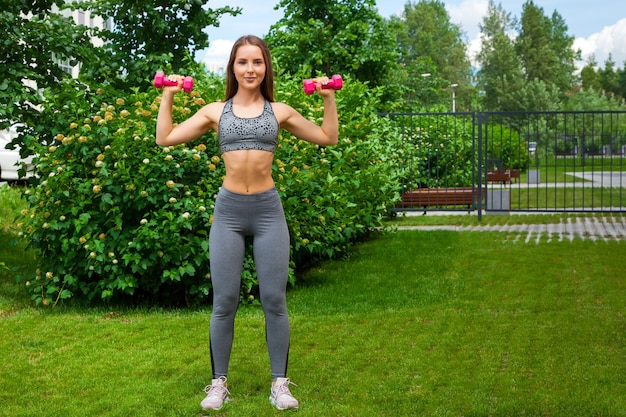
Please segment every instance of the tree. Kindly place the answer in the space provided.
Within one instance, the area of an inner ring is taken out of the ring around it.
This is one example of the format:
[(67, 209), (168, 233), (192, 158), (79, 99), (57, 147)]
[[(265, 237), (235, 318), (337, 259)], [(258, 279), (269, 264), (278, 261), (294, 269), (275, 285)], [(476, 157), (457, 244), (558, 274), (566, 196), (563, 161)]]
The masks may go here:
[(619, 89), (615, 92), (622, 98), (622, 102), (626, 102), (626, 62), (624, 62), (623, 66), (621, 69), (617, 70), (618, 88)]
[(598, 75), (599, 81), (603, 91), (610, 94), (619, 94), (619, 82), (618, 73), (615, 68), (615, 64), (610, 53), (609, 56), (605, 62), (604, 68), (598, 70)]
[(583, 89), (592, 89), (597, 92), (614, 96), (623, 101), (626, 99), (626, 65), (621, 69), (617, 68), (613, 60), (611, 54), (604, 63), (604, 68), (597, 68), (598, 66), (595, 57), (591, 57), (581, 72), (582, 85)]
[[(179, 0), (168, 8), (163, 5), (157, 7), (129, 0), (85, 0), (70, 4), (63, 0), (36, 0), (29, 2), (10, 0), (10, 4), (0, 12), (0, 27), (5, 35), (0, 60), (0, 98), (5, 105), (0, 107), (0, 130), (17, 123), (20, 136), (13, 142), (20, 145), (22, 156), (27, 156), (32, 142), (51, 143), (57, 132), (65, 127), (68, 114), (53, 106), (51, 97), (64, 97), (68, 99), (64, 106), (71, 108), (73, 103), (69, 100), (79, 100), (90, 103), (92, 110), (98, 108), (103, 95), (93, 94), (103, 88), (122, 90), (144, 86), (155, 70), (166, 66), (185, 72), (183, 66), (192, 71), (200, 67), (190, 57), (192, 51), (208, 45), (208, 37), (201, 30), (209, 24), (218, 24), (218, 17), (224, 13), (237, 14), (239, 10), (226, 7), (215, 10), (201, 8), (204, 0)], [(85, 10), (91, 8), (92, 16), (99, 14), (103, 17), (116, 19), (115, 28), (99, 30), (76, 24), (73, 19), (62, 14), (70, 8)], [(60, 61), (69, 61), (71, 65), (81, 64), (80, 81), (73, 79), (58, 66)], [(97, 35), (106, 41), (104, 46), (96, 48), (91, 39)]]
[(600, 92), (602, 88), (597, 72), (596, 73), (597, 62), (594, 55), (588, 59), (588, 60), (586, 65), (582, 69), (580, 75), (583, 89), (593, 89)]
[[(2, 49), (0, 53), (0, 100), (3, 104), (0, 108), (0, 129), (6, 129), (9, 125), (17, 124), (35, 126), (41, 122), (39, 117), (41, 106), (45, 103), (40, 91), (45, 88), (54, 92), (64, 88), (63, 80), (70, 77), (58, 65), (59, 60), (69, 60), (73, 63), (91, 59), (94, 53), (89, 34), (84, 26), (77, 26), (72, 19), (60, 14), (65, 6), (63, 0), (36, 0), (29, 2), (17, 0), (8, 0), (9, 4), (0, 11), (0, 27), (3, 34)], [(59, 12), (51, 12), (54, 5)]]
[(614, 96), (609, 97), (601, 91), (593, 88), (582, 88), (570, 96), (562, 109), (568, 111), (595, 111), (618, 110), (624, 110), (623, 103), (620, 103), (621, 100), (615, 100)]
[(176, 72), (188, 73), (188, 65), (195, 52), (209, 46), (208, 34), (202, 31), (208, 26), (219, 27), (219, 19), (223, 14), (238, 15), (242, 9), (227, 6), (216, 9), (205, 7), (209, 0), (176, 0), (156, 2), (139, 2), (135, 0), (78, 0), (74, 7), (88, 9), (105, 19), (111, 19), (114, 23), (113, 28), (100, 30), (98, 35), (106, 41), (101, 51), (100, 59), (86, 64), (84, 68), (86, 78), (116, 83), (122, 89), (140, 86), (155, 70), (168, 68)]
[(387, 82), (397, 60), (397, 49), (392, 35), (385, 22), (375, 9), (375, 0), (282, 0), (275, 8), (284, 8), (284, 17), (274, 24), (265, 38), (277, 62), (277, 71), (291, 74), (299, 73), (305, 76), (329, 75), (340, 73), (364, 82), (369, 82), (370, 86), (379, 86)]
[(570, 91), (575, 82), (574, 72), (575, 68), (575, 59), (579, 58), (580, 52), (574, 51), (573, 46), (574, 37), (567, 35), (567, 26), (561, 16), (555, 11), (550, 19), (543, 14), (543, 9), (535, 5), (532, 0), (528, 0), (523, 6), (518, 35), (516, 42), (516, 49), (523, 65), (526, 80), (531, 81), (536, 79), (542, 81), (547, 85), (555, 85), (563, 93)]
[(560, 14), (555, 10), (552, 15), (551, 20), (551, 42), (553, 53), (556, 54), (557, 62), (557, 70), (554, 74), (553, 84), (562, 92), (568, 92), (578, 81), (576, 74), (576, 68), (575, 61), (581, 60), (581, 51), (573, 49), (574, 37), (567, 35), (568, 27)]
[(519, 90), (523, 83), (523, 74), (520, 60), (515, 51), (514, 44), (510, 37), (513, 30), (513, 21), (509, 13), (505, 12), (501, 5), (495, 6), (494, 1), (489, 1), (488, 12), (480, 26), (481, 32), (481, 49), (477, 57), (480, 67), (478, 74), (478, 86), (484, 93), (483, 104), (487, 110), (496, 111), (518, 110), (519, 106), (513, 99), (512, 93)]
[(409, 65), (421, 56), (430, 57), (440, 77), (452, 83), (466, 83), (469, 79), (470, 65), (462, 32), (459, 25), (451, 23), (450, 18), (443, 2), (438, 0), (423, 0), (417, 3), (408, 2), (404, 7), (403, 18), (406, 29), (399, 35), (398, 42), (403, 52), (403, 57), (405, 64)]
[(516, 104), (515, 110), (552, 111), (558, 111), (561, 107), (561, 99), (563, 96), (555, 84), (547, 84), (539, 79), (535, 79), (524, 84), (520, 90), (513, 92), (512, 96), (513, 100)]
[[(396, 35), (397, 42), (400, 48), (400, 58), (401, 66), (405, 71), (404, 83), (408, 91), (407, 97), (408, 101), (428, 103), (428, 107), (441, 103), (445, 96), (447, 101), (449, 94), (445, 89), (454, 84), (458, 84), (456, 92), (461, 99), (468, 94), (470, 86), (470, 65), (462, 32), (459, 26), (451, 22), (443, 2), (436, 0), (423, 0), (416, 3), (409, 1), (404, 7), (403, 13), (400, 18), (394, 17), (390, 19), (397, 28)], [(426, 81), (421, 79), (424, 73), (431, 74)], [(427, 82), (429, 88), (425, 88), (423, 80)]]

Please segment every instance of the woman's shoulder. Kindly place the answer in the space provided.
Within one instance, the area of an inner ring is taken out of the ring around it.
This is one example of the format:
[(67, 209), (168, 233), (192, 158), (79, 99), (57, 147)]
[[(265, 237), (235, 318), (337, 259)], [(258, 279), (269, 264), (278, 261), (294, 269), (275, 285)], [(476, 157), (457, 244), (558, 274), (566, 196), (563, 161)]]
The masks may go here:
[(225, 101), (214, 101), (216, 102), (211, 102), (205, 105), (204, 108), (205, 109), (210, 110), (219, 109), (223, 109), (227, 102)]
[(276, 102), (276, 101), (270, 103), (273, 109), (278, 109), (283, 110), (287, 109), (291, 109), (293, 108), (289, 105), (285, 103), (281, 102)]
[(274, 113), (279, 120), (284, 119), (295, 112), (295, 109), (289, 105), (285, 103), (281, 102), (271, 102), (272, 109)]
[(215, 101), (217, 102), (212, 102), (205, 105), (199, 112), (210, 119), (217, 121), (221, 115), (226, 104), (226, 102), (222, 101)]

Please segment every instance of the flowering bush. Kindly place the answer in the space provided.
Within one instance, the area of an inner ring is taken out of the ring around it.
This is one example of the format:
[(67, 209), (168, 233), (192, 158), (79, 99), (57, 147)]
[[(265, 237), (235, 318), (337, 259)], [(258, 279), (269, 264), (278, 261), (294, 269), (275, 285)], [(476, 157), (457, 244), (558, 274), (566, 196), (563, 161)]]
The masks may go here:
[[(158, 90), (124, 96), (101, 90), (88, 100), (75, 99), (62, 104), (58, 96), (51, 104), (57, 107), (52, 144), (30, 140), (31, 152), (36, 155), (36, 166), (39, 182), (27, 196), (31, 208), (24, 211), (21, 233), (38, 252), (40, 264), (33, 276), (23, 278), (31, 288), (36, 302), (50, 305), (76, 295), (91, 298), (142, 300), (186, 305), (206, 302), (211, 294), (208, 238), (215, 198), (225, 172), (214, 134), (209, 134), (191, 144), (160, 148), (154, 141), (155, 123), (160, 97)], [(295, 280), (295, 268), (300, 264), (339, 256), (349, 250), (351, 244), (377, 226), (398, 192), (394, 175), (393, 132), (388, 121), (376, 118), (377, 93), (358, 83), (349, 84), (337, 96), (340, 115), (340, 144), (326, 149), (297, 140), (284, 132), (275, 157), (274, 178), (283, 202), (292, 240), (291, 283)], [(196, 83), (196, 92), (177, 95), (173, 111), (175, 121), (183, 121), (207, 102), (223, 99), (224, 84), (221, 79), (209, 77)], [(277, 99), (288, 102), (312, 120), (321, 121), (323, 107), (319, 97), (305, 97), (298, 82), (284, 79), (277, 92)], [(243, 266), (242, 301), (255, 301), (256, 279), (253, 262), (249, 253)]]

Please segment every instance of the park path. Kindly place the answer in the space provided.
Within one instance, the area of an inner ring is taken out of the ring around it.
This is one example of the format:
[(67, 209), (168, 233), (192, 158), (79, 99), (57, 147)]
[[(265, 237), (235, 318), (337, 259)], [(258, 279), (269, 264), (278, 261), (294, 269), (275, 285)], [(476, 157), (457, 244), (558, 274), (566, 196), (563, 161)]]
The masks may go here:
[(626, 218), (610, 216), (600, 218), (588, 217), (580, 217), (568, 218), (557, 224), (528, 224), (463, 226), (434, 225), (430, 226), (398, 226), (397, 230), (439, 230), (485, 232), (500, 232), (510, 234), (514, 236), (511, 240), (516, 241), (522, 241), (526, 243), (538, 243), (542, 241), (572, 241), (576, 239), (598, 241), (620, 241), (626, 239)]

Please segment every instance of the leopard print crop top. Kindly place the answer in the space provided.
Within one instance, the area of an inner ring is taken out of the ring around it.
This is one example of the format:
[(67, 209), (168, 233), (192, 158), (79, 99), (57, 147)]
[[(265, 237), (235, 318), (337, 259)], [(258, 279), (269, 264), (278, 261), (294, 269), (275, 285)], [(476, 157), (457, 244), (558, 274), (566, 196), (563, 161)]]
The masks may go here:
[(274, 153), (278, 142), (279, 124), (274, 113), (270, 102), (266, 100), (264, 106), (263, 113), (257, 117), (247, 118), (242, 118), (235, 115), (233, 111), (232, 98), (225, 103), (222, 114), (219, 119), (218, 132), (218, 140), (221, 153), (237, 150), (262, 150)]

